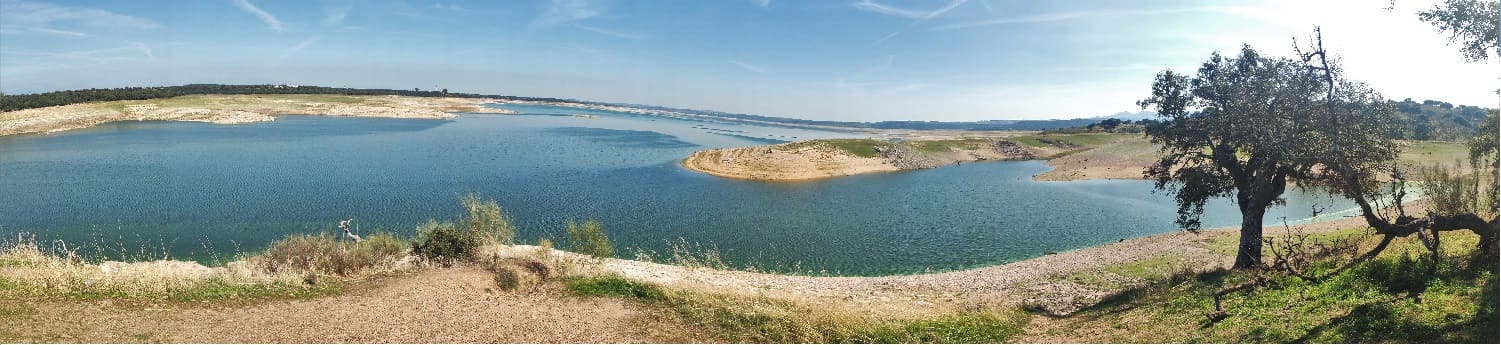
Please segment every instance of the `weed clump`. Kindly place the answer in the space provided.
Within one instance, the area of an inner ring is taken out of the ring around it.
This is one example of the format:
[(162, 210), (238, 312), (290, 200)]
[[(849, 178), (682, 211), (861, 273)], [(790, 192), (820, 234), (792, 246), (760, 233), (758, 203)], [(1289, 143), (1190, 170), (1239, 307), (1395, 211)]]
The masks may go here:
[(504, 245), (514, 244), (515, 231), (514, 227), (504, 215), (495, 200), (481, 200), (477, 194), (467, 194), (460, 198), (461, 203), (466, 211), (466, 215), (462, 219), (461, 223), (465, 225), (470, 233), (480, 238), (484, 241)]
[(292, 235), (272, 243), (262, 254), (254, 258), (257, 267), (269, 274), (316, 274), (339, 276), (354, 276), (367, 271), (388, 269), (397, 261), (406, 255), (406, 246), (400, 239), (390, 234), (379, 233), (368, 236), (365, 240), (358, 242), (342, 241), (330, 234), (310, 235)]
[(614, 249), (608, 238), (604, 232), (600, 223), (595, 220), (588, 220), (581, 224), (577, 223), (572, 220), (568, 220), (567, 225), (567, 230), (569, 237), (569, 244), (572, 250), (579, 253), (589, 255), (598, 258), (605, 258), (612, 257), (614, 253)]
[(417, 228), (417, 238), (413, 243), (413, 251), (424, 259), (446, 265), (450, 265), (457, 260), (462, 260), (471, 258), (476, 249), (481, 245), (480, 238), (465, 229), (460, 228), (451, 222), (441, 222), (434, 220), (429, 220)]

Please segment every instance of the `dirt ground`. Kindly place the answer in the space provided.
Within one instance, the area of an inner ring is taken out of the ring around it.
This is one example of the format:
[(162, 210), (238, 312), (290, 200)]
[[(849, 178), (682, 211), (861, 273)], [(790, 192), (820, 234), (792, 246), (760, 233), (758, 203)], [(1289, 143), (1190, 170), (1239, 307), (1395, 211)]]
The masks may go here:
[(226, 305), (216, 302), (201, 305), (131, 306), (115, 305), (109, 302), (45, 301), (19, 301), (0, 316), (0, 342), (136, 343), (147, 342), (206, 343), (673, 343), (713, 341), (676, 321), (675, 316), (618, 299), (571, 297), (554, 285), (537, 291), (514, 293), (495, 291), (491, 273), (475, 268), (425, 269), (410, 275), (383, 279), (382, 283), (334, 297), (269, 302), (243, 306)]

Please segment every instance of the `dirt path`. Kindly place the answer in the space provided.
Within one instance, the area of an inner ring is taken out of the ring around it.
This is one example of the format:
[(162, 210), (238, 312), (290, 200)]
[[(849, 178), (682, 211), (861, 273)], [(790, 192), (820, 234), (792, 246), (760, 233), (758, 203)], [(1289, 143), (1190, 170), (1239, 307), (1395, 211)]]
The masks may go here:
[(647, 310), (618, 299), (570, 297), (555, 288), (529, 293), (493, 292), (492, 274), (475, 268), (427, 269), (409, 276), (390, 278), (386, 284), (336, 297), (270, 302), (246, 306), (115, 306), (105, 302), (45, 302), (23, 301), (17, 312), (0, 314), (0, 342), (77, 342), (90, 343), (135, 342), (216, 343), (659, 343), (698, 342), (697, 334), (658, 311)]

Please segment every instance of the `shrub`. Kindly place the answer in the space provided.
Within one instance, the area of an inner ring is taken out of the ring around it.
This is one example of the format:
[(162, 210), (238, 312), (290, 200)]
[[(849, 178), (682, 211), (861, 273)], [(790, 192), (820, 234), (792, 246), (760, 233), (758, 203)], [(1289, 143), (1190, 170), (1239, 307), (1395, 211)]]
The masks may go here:
[(461, 203), (467, 212), (461, 222), (466, 226), (466, 230), (478, 237), (495, 243), (508, 245), (514, 243), (515, 229), (503, 213), (495, 200), (481, 200), (477, 194), (467, 194), (460, 198)]
[(506, 291), (516, 291), (533, 286), (542, 281), (547, 280), (551, 272), (551, 268), (544, 263), (533, 259), (515, 258), (501, 258), (497, 256), (493, 256), (483, 264), (485, 269), (495, 274), (494, 279), (498, 287)]
[(516, 291), (526, 286), (530, 285), (531, 281), (530, 276), (520, 270), (516, 267), (511, 265), (504, 265), (493, 268), (492, 271), (495, 275), (494, 280), (501, 289), (507, 291)]
[(522, 266), (528, 271), (535, 275), (542, 280), (547, 280), (551, 274), (551, 267), (541, 261), (533, 259), (528, 259)]
[(320, 274), (340, 276), (354, 276), (368, 270), (393, 263), (406, 254), (405, 246), (398, 238), (389, 234), (378, 233), (369, 236), (362, 242), (342, 241), (330, 234), (310, 235), (292, 235), (272, 243), (255, 261), (259, 268), (269, 273), (310, 274)]
[(603, 230), (601, 224), (595, 220), (589, 220), (581, 224), (577, 223), (572, 220), (568, 220), (567, 225), (567, 230), (569, 237), (569, 244), (572, 250), (576, 252), (589, 255), (600, 258), (605, 258), (613, 256), (614, 250)]
[(452, 264), (453, 260), (469, 259), (480, 245), (479, 238), (464, 229), (460, 228), (449, 222), (441, 222), (434, 220), (429, 220), (425, 224), (419, 225), (417, 229), (418, 235), (417, 239), (413, 244), (413, 249), (415, 253), (426, 259), (447, 265)]

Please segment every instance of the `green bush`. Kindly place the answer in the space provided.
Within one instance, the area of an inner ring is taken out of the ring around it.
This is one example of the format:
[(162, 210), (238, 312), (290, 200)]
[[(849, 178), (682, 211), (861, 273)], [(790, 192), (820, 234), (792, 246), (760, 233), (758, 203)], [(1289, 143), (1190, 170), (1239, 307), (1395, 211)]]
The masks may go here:
[(330, 234), (312, 235), (292, 235), (272, 243), (256, 260), (257, 265), (263, 270), (270, 273), (286, 273), (299, 274), (306, 273), (342, 276), (353, 276), (370, 269), (389, 264), (398, 260), (406, 254), (405, 246), (400, 239), (390, 234), (379, 233), (366, 236), (365, 240), (360, 242), (342, 241)]
[(429, 220), (417, 228), (418, 236), (412, 247), (415, 253), (429, 260), (447, 265), (456, 260), (467, 259), (471, 257), (481, 244), (480, 238), (465, 229), (460, 228), (450, 222), (441, 222), (434, 220)]
[(499, 244), (509, 245), (514, 243), (515, 229), (503, 213), (495, 200), (483, 200), (476, 194), (466, 194), (460, 200), (467, 213), (461, 222), (466, 226), (468, 231), (486, 240)]
[(570, 219), (567, 222), (567, 230), (569, 237), (569, 244), (572, 250), (576, 252), (589, 255), (600, 258), (612, 257), (614, 253), (614, 249), (602, 228), (602, 226), (597, 220), (588, 220), (581, 224), (577, 223)]

